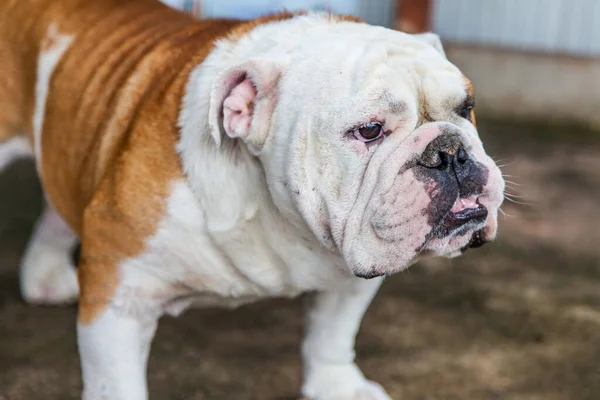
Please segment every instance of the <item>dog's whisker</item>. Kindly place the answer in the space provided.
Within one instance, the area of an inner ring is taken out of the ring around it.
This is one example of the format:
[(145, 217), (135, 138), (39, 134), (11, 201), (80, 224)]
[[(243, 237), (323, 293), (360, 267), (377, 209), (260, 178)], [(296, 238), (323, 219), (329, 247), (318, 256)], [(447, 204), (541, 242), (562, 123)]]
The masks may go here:
[(533, 204), (516, 200), (505, 195), (505, 199), (511, 202), (516, 204), (529, 206), (533, 206)]
[(499, 213), (500, 211), (506, 220), (507, 216), (503, 209), (501, 208), (499, 208)]
[(516, 159), (508, 163), (502, 165), (498, 165), (498, 164), (496, 165), (500, 168), (503, 168), (514, 164), (519, 161), (521, 161), (517, 158), (514, 158)]
[(511, 178), (520, 179), (520, 177), (518, 176), (506, 174), (502, 174), (502, 177), (505, 178)]
[(505, 219), (507, 219), (511, 217), (513, 217), (513, 215), (506, 212), (500, 207), (499, 210), (502, 214)]
[(512, 186), (516, 183), (508, 181), (510, 182), (505, 182), (505, 187), (512, 188), (510, 189), (517, 190), (521, 190), (521, 186), (518, 185), (514, 186)]
[(511, 184), (521, 187), (527, 186), (524, 184), (516, 183), (516, 182), (508, 180), (504, 180), (505, 183), (507, 183)]
[(510, 192), (504, 192), (505, 197), (508, 197), (523, 201), (531, 200), (526, 196), (523, 196)]
[(512, 193), (510, 193), (505, 191), (504, 193), (506, 197), (507, 196), (520, 199), (525, 199), (528, 197), (526, 196), (519, 195)]
[(510, 192), (505, 190), (504, 193), (504, 194), (509, 196), (519, 198), (523, 198), (527, 196), (524, 196), (513, 193)]
[[(518, 188), (514, 188), (506, 185), (504, 193), (516, 197), (527, 197), (520, 194)], [(508, 189), (510, 190), (505, 190)]]
[(518, 192), (518, 191), (522, 189), (519, 187), (512, 186), (512, 184), (506, 184), (505, 187)]

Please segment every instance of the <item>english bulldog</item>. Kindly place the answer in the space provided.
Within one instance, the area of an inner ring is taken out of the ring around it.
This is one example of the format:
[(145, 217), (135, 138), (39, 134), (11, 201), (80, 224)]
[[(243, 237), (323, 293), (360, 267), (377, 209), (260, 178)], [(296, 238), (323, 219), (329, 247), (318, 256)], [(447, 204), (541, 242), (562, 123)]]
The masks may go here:
[[(189, 306), (233, 306), (269, 297), (294, 296), (307, 291), (316, 292), (308, 312), (306, 334), (302, 346), (304, 373), (301, 395), (317, 400), (390, 399), (382, 387), (366, 378), (354, 361), (354, 340), (363, 315), (384, 278), (428, 256), (452, 257), (495, 238), (504, 185), (500, 171), (484, 150), (476, 129), (472, 85), (447, 58), (436, 34), (411, 35), (363, 23), (357, 19), (321, 13), (280, 14), (251, 21), (194, 19), (153, 0), (6, 0), (0, 3), (0, 165), (26, 154), (33, 155), (48, 203), (30, 239), (21, 267), (21, 289), (24, 300), (38, 305), (79, 301), (77, 331), (83, 381), (83, 399), (147, 399), (146, 368), (150, 345), (160, 316), (180, 313)], [(77, 270), (70, 256), (75, 243), (81, 241), (81, 257)]]

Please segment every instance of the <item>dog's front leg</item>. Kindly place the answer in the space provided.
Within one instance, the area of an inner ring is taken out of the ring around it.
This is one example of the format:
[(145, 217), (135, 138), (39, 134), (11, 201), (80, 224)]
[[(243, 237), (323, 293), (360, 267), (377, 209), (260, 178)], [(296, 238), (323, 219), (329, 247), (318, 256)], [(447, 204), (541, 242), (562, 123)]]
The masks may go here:
[(315, 400), (390, 400), (390, 398), (379, 385), (366, 379), (354, 361), (355, 357), (354, 345), (357, 332), (364, 314), (367, 308), (382, 282), (383, 278), (367, 280), (357, 278), (349, 280), (316, 295), (310, 307), (307, 320), (308, 326), (302, 349), (304, 365), (304, 381), (302, 389), (303, 395)]
[(146, 370), (151, 341), (154, 335), (159, 315), (151, 310), (138, 310), (132, 313), (113, 305), (89, 323), (78, 323), (77, 329), (79, 350), (81, 361), (84, 388), (83, 395), (83, 400), (144, 400), (148, 398), (146, 378)]

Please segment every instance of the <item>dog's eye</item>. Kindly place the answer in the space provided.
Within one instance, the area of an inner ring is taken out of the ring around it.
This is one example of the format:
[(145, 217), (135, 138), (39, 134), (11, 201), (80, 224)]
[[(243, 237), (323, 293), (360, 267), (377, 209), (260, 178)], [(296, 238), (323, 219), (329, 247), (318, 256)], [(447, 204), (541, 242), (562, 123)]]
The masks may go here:
[(370, 142), (375, 140), (379, 138), (383, 135), (382, 125), (377, 122), (371, 122), (360, 127), (354, 131), (354, 136), (359, 140), (366, 142)]
[(471, 105), (467, 105), (469, 106), (466, 106), (461, 110), (460, 115), (461, 117), (466, 119), (470, 121), (471, 119), (471, 112), (474, 108), (475, 107)]
[(472, 112), (475, 106), (472, 98), (470, 98), (466, 100), (466, 101), (457, 111), (460, 117), (469, 120), (467, 121), (471, 121)]

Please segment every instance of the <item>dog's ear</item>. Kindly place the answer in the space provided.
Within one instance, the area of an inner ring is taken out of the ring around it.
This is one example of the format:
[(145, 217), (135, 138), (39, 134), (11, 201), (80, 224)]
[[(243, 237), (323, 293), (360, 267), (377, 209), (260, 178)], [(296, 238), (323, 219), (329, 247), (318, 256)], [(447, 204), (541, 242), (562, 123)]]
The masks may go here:
[(430, 32), (424, 32), (426, 33), (414, 34), (416, 38), (425, 42), (432, 46), (435, 49), (443, 56), (446, 57), (446, 55), (440, 38), (437, 34)]
[(268, 60), (255, 59), (225, 71), (218, 75), (212, 86), (209, 109), (209, 125), (210, 131), (216, 143), (220, 145), (224, 135), (233, 138), (238, 138), (244, 141), (253, 153), (258, 154), (266, 141), (272, 115), (278, 95), (278, 83), (282, 73), (283, 66)]

